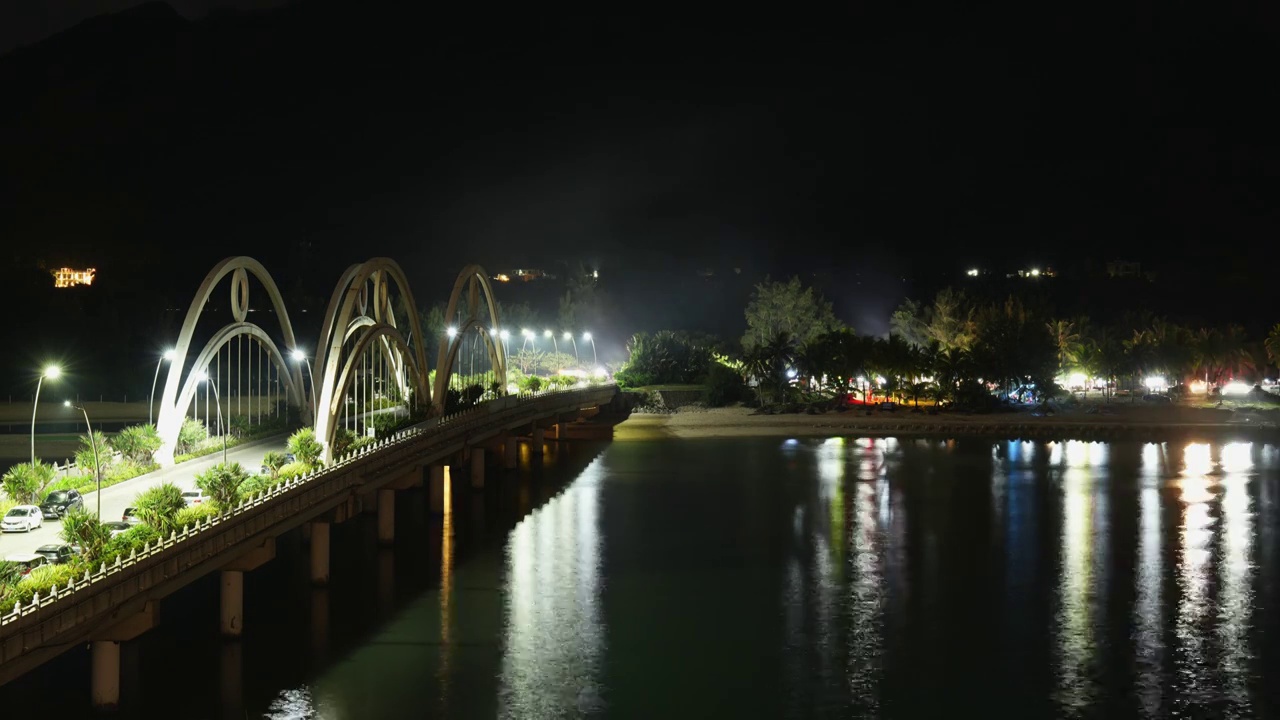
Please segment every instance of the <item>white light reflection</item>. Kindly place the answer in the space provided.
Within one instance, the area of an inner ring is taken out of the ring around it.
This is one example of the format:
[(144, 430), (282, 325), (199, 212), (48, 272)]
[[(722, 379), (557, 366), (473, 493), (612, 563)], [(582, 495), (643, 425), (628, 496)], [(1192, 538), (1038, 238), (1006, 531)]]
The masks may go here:
[(1148, 443), (1143, 446), (1142, 481), (1139, 500), (1140, 520), (1138, 562), (1135, 575), (1134, 633), (1135, 659), (1137, 667), (1136, 692), (1145, 717), (1156, 718), (1161, 716), (1162, 686), (1161, 670), (1164, 655), (1162, 593), (1162, 559), (1160, 489), (1160, 447), (1154, 443)]
[[(1247, 717), (1252, 715), (1248, 682), (1253, 654), (1250, 647), (1252, 620), (1254, 559), (1252, 546), (1254, 539), (1252, 498), (1249, 493), (1248, 476), (1241, 474), (1227, 476), (1223, 481), (1224, 491), (1221, 497), (1221, 515), (1223, 523), (1221, 534), (1221, 560), (1219, 564), (1218, 633), (1222, 653), (1220, 661), (1224, 681), (1223, 694), (1234, 710), (1225, 716)], [(1233, 443), (1223, 448), (1223, 468), (1229, 473), (1243, 473), (1252, 468), (1252, 443)]]
[[(851, 698), (857, 698), (861, 705), (861, 715), (874, 718), (878, 713), (883, 648), (882, 637), (883, 612), (886, 600), (881, 566), (884, 525), (877, 525), (877, 495), (888, 496), (887, 483), (858, 483), (854, 509), (854, 526), (850, 539), (849, 649), (847, 675)], [(888, 514), (882, 508), (878, 514)], [(883, 496), (879, 502), (886, 503)]]
[(568, 489), (522, 520), (512, 532), (507, 549), (508, 578), (507, 619), (499, 696), (500, 718), (551, 717), (565, 707), (576, 707), (585, 715), (604, 710), (597, 683), (603, 661), (604, 630), (600, 610), (599, 569), (602, 543), (598, 523), (599, 485), (603, 475), (599, 460), (594, 461)]
[(1205, 643), (1202, 625), (1211, 604), (1208, 589), (1209, 580), (1210, 544), (1214, 519), (1210, 513), (1209, 502), (1214, 498), (1209, 489), (1212, 483), (1205, 475), (1213, 471), (1210, 446), (1202, 443), (1192, 443), (1184, 450), (1184, 474), (1178, 482), (1182, 516), (1179, 531), (1181, 561), (1178, 565), (1177, 580), (1180, 598), (1176, 611), (1174, 634), (1178, 646), (1174, 653), (1175, 675), (1178, 681), (1173, 693), (1174, 712), (1179, 715), (1194, 713), (1213, 688), (1206, 681), (1204, 671), (1207, 665)]

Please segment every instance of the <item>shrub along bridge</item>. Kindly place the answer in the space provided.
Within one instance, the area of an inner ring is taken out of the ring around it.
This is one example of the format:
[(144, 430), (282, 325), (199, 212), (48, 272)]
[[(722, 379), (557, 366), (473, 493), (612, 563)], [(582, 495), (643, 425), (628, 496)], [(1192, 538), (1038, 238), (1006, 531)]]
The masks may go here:
[[(483, 488), (487, 453), (514, 469), (522, 439), (539, 455), (547, 439), (565, 439), (574, 432), (612, 436), (609, 423), (581, 423), (618, 397), (613, 385), (586, 385), (552, 392), (515, 394), (508, 384), (506, 347), (500, 338), (499, 310), (486, 272), (475, 264), (462, 269), (451, 290), (446, 317), (455, 324), (438, 337), (434, 378), (426, 360), (430, 344), (403, 270), (390, 258), (375, 258), (349, 267), (340, 277), (323, 316), (313, 354), (301, 347), (276, 282), (258, 261), (244, 256), (225, 259), (210, 270), (195, 293), (174, 347), (156, 366), (156, 383), (168, 359), (156, 423), (162, 444), (154, 458), (163, 466), (172, 464), (187, 418), (203, 418), (219, 434), (263, 422), (263, 412), (278, 412), (277, 398), (313, 428), (322, 449), (318, 467), (243, 500), (237, 507), (104, 565), (90, 566), (82, 576), (18, 604), (0, 620), (0, 683), (7, 682), (65, 651), (88, 642), (92, 648), (92, 695), (95, 706), (114, 707), (119, 699), (119, 645), (154, 627), (160, 600), (208, 573), (221, 572), (222, 633), (237, 637), (242, 629), (243, 573), (273, 559), (276, 537), (300, 529), (310, 541), (312, 581), (328, 582), (329, 523), (342, 522), (362, 508), (376, 506), (380, 542), (393, 542), (395, 490), (428, 484), (434, 510), (441, 510), (445, 465)], [(230, 290), (230, 322), (217, 327), (202, 326), (215, 291), (225, 280)], [(459, 412), (457, 383), (477, 385), (474, 370), (477, 353), (484, 383), (471, 389), (481, 402)], [(459, 356), (469, 348), (473, 377), (458, 383)], [(268, 296), (270, 308), (250, 308), (251, 282)], [(273, 319), (268, 328), (249, 319), (251, 311)]]

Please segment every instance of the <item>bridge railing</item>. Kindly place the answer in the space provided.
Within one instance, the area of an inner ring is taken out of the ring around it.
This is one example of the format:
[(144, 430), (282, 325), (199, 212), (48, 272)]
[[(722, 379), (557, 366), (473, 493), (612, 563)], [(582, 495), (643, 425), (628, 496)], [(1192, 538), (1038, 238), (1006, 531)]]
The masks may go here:
[[(533, 405), (546, 403), (570, 395), (610, 394), (616, 390), (612, 383), (581, 389), (553, 390), (502, 397), (449, 416), (435, 419), (407, 428), (344, 456), (330, 465), (281, 482), (244, 499), (230, 511), (206, 518), (132, 552), (128, 558), (119, 556), (110, 564), (101, 564), (96, 571), (87, 570), (83, 576), (72, 580), (63, 588), (54, 587), (43, 596), (36, 594), (28, 604), (18, 603), (0, 621), (0, 661), (6, 661), (26, 650), (28, 639), (37, 644), (46, 640), (44, 627), (33, 633), (27, 627), (42, 622), (34, 616), (59, 616), (62, 602), (73, 604), (82, 597), (110, 590), (114, 601), (117, 588), (132, 585), (138, 591), (151, 586), (137, 580), (143, 568), (161, 563), (169, 569), (163, 555), (172, 550), (209, 539), (210, 554), (267, 529), (270, 525), (261, 518), (250, 531), (241, 530), (238, 537), (216, 537), (222, 529), (241, 525), (287, 496), (296, 496), (289, 508), (295, 514), (304, 513), (361, 481), (349, 479), (353, 464), (381, 458), (387, 451), (400, 449), (426, 435), (439, 435), (442, 443), (455, 443), (470, 430), (519, 417)], [(307, 492), (344, 478), (348, 481), (323, 492)], [(50, 634), (56, 634), (66, 622), (45, 623), (57, 626)], [(432, 447), (413, 451), (419, 454), (429, 453)], [(15, 639), (21, 642), (21, 649), (10, 645)], [(174, 574), (189, 568), (173, 567)]]

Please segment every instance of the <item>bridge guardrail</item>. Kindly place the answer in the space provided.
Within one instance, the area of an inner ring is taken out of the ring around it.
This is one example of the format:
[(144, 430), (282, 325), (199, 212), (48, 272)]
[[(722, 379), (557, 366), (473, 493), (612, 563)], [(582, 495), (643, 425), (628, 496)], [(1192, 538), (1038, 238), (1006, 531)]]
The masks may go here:
[[(27, 605), (18, 604), (0, 619), (0, 662), (6, 662), (48, 641), (92, 616), (98, 616), (132, 599), (133, 595), (157, 584), (154, 577), (144, 577), (145, 571), (163, 565), (162, 583), (222, 553), (237, 543), (255, 537), (287, 518), (271, 509), (286, 510), (296, 526), (307, 520), (297, 518), (362, 483), (365, 476), (351, 473), (354, 465), (373, 465), (374, 476), (405, 462), (404, 453), (385, 452), (406, 449), (408, 444), (427, 435), (438, 435), (440, 441), (425, 448), (414, 448), (413, 455), (422, 455), (465, 439), (467, 431), (542, 410), (539, 406), (554, 405), (554, 400), (570, 395), (582, 397), (584, 402), (599, 402), (617, 392), (613, 383), (582, 389), (565, 389), (498, 398), (462, 412), (415, 425), (347, 455), (331, 465), (278, 484), (244, 500), (231, 511), (212, 517), (143, 547), (126, 558), (118, 557), (109, 567), (106, 563), (44, 596), (35, 595)], [(203, 551), (183, 567), (168, 562), (167, 552), (177, 547), (195, 549), (198, 542)], [(109, 591), (110, 597), (104, 608), (92, 600)], [(132, 586), (134, 593), (117, 597), (116, 590)], [(81, 613), (80, 598), (94, 605)]]

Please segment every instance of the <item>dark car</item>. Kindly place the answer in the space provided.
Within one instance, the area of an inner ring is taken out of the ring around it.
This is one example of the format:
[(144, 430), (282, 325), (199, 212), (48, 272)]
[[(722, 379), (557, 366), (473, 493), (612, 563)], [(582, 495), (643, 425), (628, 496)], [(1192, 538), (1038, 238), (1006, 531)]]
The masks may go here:
[(39, 506), (44, 519), (56, 520), (62, 518), (70, 509), (83, 509), (83, 498), (77, 490), (60, 490), (51, 492)]
[(62, 564), (70, 562), (75, 553), (69, 545), (65, 544), (49, 544), (38, 547), (34, 552), (38, 555), (45, 557), (48, 563), (57, 564)]

